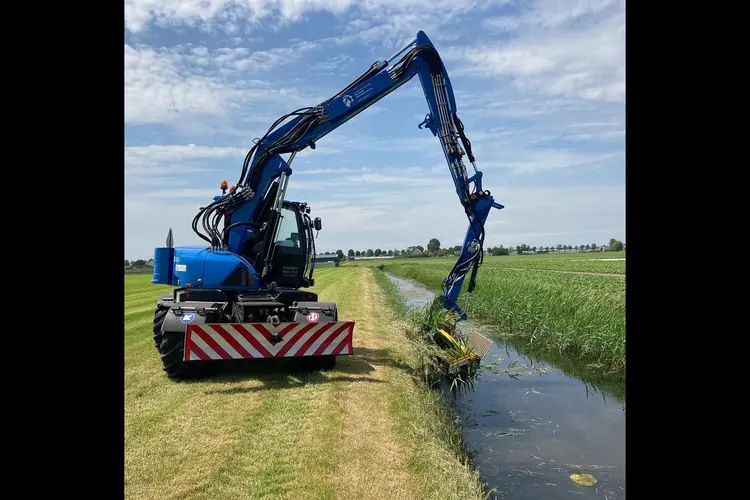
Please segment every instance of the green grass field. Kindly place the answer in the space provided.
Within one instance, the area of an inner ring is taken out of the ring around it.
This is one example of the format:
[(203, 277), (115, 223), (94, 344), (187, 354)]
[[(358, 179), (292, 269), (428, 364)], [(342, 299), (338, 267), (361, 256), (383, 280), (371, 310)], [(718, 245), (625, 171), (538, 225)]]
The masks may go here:
[(364, 266), (321, 269), (316, 275), (316, 290), (322, 300), (337, 302), (341, 319), (355, 319), (354, 355), (340, 358), (335, 371), (297, 374), (282, 370), (264, 374), (250, 368), (241, 372), (233, 371), (199, 382), (171, 383), (162, 372), (159, 357), (153, 345), (151, 327), (155, 302), (169, 287), (150, 285), (150, 275), (125, 275), (125, 497), (131, 499), (476, 499), (484, 497), (477, 473), (471, 470), (460, 450), (460, 432), (453, 424), (442, 399), (412, 380), (411, 371), (416, 355), (403, 337), (405, 324), (392, 309), (375, 276), (376, 269)]
[(126, 268), (124, 271), (125, 275), (152, 275), (153, 273), (153, 267), (149, 267), (147, 266), (142, 268), (136, 269), (132, 269)]
[[(479, 273), (476, 288), (470, 299), (469, 313), (483, 322), (498, 327), (500, 336), (513, 335), (536, 347), (554, 351), (599, 367), (607, 374), (625, 377), (625, 261), (584, 261), (578, 260), (592, 255), (596, 258), (621, 258), (624, 253), (603, 252), (594, 254), (575, 254), (548, 256), (502, 256), (485, 258)], [(435, 291), (440, 291), (442, 282), (456, 259), (399, 259), (375, 262), (394, 274), (415, 280)], [(365, 264), (369, 267), (371, 261), (356, 261), (345, 265)]]
[[(509, 256), (486, 256), (483, 263), (487, 266), (510, 269), (521, 269), (614, 274), (625, 275), (625, 260), (604, 260), (608, 259), (625, 259), (625, 252), (594, 252), (585, 253)], [(403, 258), (376, 260), (358, 260), (345, 262), (341, 265), (370, 266), (390, 263), (418, 263), (429, 266), (452, 266), (458, 257), (441, 257), (439, 258), (421, 258), (413, 259)]]

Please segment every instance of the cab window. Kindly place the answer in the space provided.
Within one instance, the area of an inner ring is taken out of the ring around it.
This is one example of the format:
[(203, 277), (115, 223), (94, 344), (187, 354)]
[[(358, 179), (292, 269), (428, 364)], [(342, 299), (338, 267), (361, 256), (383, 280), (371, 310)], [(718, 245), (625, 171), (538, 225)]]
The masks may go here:
[(276, 245), (280, 246), (296, 248), (300, 248), (300, 238), (296, 215), (295, 212), (286, 208), (282, 208), (281, 213), (281, 220), (279, 224), (279, 229), (277, 235)]

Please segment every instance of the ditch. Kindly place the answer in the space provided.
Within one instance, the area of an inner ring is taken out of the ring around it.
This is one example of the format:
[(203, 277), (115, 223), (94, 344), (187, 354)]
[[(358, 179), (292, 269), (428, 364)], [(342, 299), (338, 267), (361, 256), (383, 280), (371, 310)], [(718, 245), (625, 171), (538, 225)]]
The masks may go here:
[[(456, 394), (444, 389), (444, 396), (460, 420), (465, 444), (484, 481), (500, 498), (574, 500), (598, 499), (615, 500), (625, 499), (625, 382), (590, 376), (591, 370), (573, 360), (556, 355), (543, 355), (492, 333), (496, 328), (469, 320), (457, 323), (461, 332), (478, 331), (494, 341), (493, 347), (482, 361), (482, 368), (473, 390)], [(410, 308), (421, 308), (433, 300), (436, 294), (416, 282), (386, 273)], [(596, 480), (592, 486), (579, 485), (570, 477), (575, 474), (589, 474)]]

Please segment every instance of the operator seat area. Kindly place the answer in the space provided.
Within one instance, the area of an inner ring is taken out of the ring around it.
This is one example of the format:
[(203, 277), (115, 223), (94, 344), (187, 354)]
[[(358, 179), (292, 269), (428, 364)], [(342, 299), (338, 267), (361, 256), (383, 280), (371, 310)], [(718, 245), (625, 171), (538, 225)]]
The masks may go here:
[(276, 246), (272, 261), (273, 268), (265, 280), (269, 283), (275, 281), (280, 288), (298, 288), (301, 284), (306, 264), (306, 251), (302, 239), (305, 234), (299, 230), (303, 225), (303, 220), (297, 210), (282, 207), (281, 212), (282, 217), (277, 235)]
[[(302, 217), (297, 210), (284, 206), (281, 210), (281, 217), (272, 259), (272, 268), (269, 274), (263, 279), (267, 283), (276, 282), (277, 286), (283, 288), (297, 288), (301, 285), (307, 261), (305, 234), (301, 228), (305, 228)], [(245, 244), (244, 253), (252, 262), (257, 262), (258, 255), (262, 250), (264, 236), (266, 232), (258, 233)]]

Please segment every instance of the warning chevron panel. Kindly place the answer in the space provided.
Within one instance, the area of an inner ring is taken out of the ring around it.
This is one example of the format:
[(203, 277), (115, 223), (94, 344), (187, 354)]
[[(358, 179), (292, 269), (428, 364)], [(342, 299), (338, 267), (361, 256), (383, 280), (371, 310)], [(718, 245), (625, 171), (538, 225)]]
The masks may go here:
[(184, 361), (272, 358), (329, 355), (345, 355), (352, 354), (352, 337), (354, 325), (353, 320), (343, 322), (299, 323), (223, 323), (189, 324), (186, 329)]

